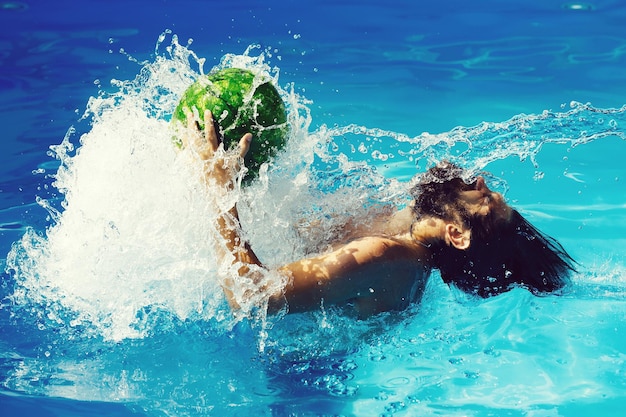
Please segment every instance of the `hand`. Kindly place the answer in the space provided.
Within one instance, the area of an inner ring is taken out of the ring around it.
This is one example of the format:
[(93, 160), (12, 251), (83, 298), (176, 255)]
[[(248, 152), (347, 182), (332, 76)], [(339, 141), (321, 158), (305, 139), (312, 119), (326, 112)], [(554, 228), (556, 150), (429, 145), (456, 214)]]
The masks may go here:
[(189, 149), (198, 158), (204, 163), (204, 174), (207, 182), (214, 182), (217, 186), (222, 187), (228, 190), (233, 189), (235, 180), (238, 173), (242, 170), (243, 164), (243, 160), (249, 149), (252, 138), (251, 133), (246, 133), (240, 140), (238, 150), (225, 151), (222, 143), (218, 138), (212, 114), (208, 109), (204, 114), (204, 135), (203, 135), (195, 116), (189, 109), (184, 109), (188, 123), (186, 135), (183, 135), (183, 149)]

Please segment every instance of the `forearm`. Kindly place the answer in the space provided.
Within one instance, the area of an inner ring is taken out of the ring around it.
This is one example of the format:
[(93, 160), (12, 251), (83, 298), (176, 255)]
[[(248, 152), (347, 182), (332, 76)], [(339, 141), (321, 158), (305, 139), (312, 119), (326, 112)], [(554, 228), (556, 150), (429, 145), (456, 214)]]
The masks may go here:
[[(244, 306), (255, 302), (255, 296), (264, 293), (263, 279), (264, 273), (263, 266), (243, 236), (237, 210), (235, 206), (217, 216), (215, 226), (222, 239), (218, 239), (215, 243), (218, 271), (222, 279), (220, 283), (233, 310), (237, 310)], [(252, 138), (251, 134), (247, 133), (240, 140), (238, 153), (234, 150), (225, 152), (218, 137), (212, 114), (208, 110), (204, 112), (205, 130), (203, 135), (198, 129), (197, 120), (189, 109), (185, 109), (188, 123), (186, 133), (182, 138), (183, 144), (183, 150), (188, 150), (191, 157), (201, 164), (204, 183), (216, 191), (222, 190), (227, 193), (235, 188), (237, 175), (242, 175), (241, 166), (243, 160), (249, 149)]]
[[(254, 271), (253, 265), (263, 267), (261, 263), (247, 241), (241, 236), (241, 227), (237, 209), (235, 207), (220, 215), (217, 220), (217, 229), (223, 239), (223, 243), (218, 245), (218, 253), (220, 265), (227, 262), (229, 266), (233, 265), (236, 266), (236, 274), (240, 277), (244, 277), (249, 279), (254, 283), (253, 286), (258, 285), (259, 281), (258, 270)], [(241, 303), (248, 303), (245, 295), (245, 290), (240, 280), (237, 279), (233, 273), (229, 273), (225, 277), (221, 285), (228, 302), (233, 310), (240, 310), (242, 306)]]
[[(244, 269), (246, 265), (252, 264), (262, 266), (259, 260), (247, 241), (241, 237), (241, 227), (236, 205), (227, 212), (220, 215), (217, 220), (217, 229), (224, 240), (227, 251), (234, 256), (233, 263), (240, 263)], [(247, 271), (243, 271), (244, 275)]]

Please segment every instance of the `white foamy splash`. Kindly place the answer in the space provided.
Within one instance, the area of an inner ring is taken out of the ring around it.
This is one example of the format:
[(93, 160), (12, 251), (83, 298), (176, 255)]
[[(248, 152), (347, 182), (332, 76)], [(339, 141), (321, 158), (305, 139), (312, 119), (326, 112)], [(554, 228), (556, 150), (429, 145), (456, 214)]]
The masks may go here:
[[(38, 203), (49, 211), (52, 223), (43, 235), (31, 229), (14, 247), (7, 259), (7, 269), (13, 272), (17, 285), (13, 298), (15, 306), (35, 304), (46, 310), (46, 323), (89, 328), (109, 340), (142, 337), (153, 331), (159, 320), (216, 320), (230, 327), (232, 320), (221, 289), (214, 250), (217, 240), (214, 225), (216, 212), (212, 195), (216, 190), (207, 189), (199, 180), (198, 174), (172, 143), (172, 131), (168, 121), (182, 92), (203, 72), (203, 62), (187, 47), (178, 44), (176, 36), (161, 53), (165, 34), (159, 40), (155, 62), (143, 62), (137, 78), (129, 81), (112, 80), (113, 92), (90, 98), (84, 118), (91, 121), (91, 129), (81, 136), (79, 149), (74, 149), (76, 132), (72, 127), (60, 145), (50, 147), (61, 163), (53, 184), (63, 195), (62, 208), (57, 210), (53, 201), (39, 199)], [(315, 196), (307, 169), (320, 156), (324, 157), (328, 135), (308, 135), (310, 116), (304, 100), (292, 91), (279, 88), (278, 69), (269, 67), (262, 52), (252, 55), (257, 48), (252, 46), (244, 55), (226, 55), (218, 67), (246, 68), (271, 78), (278, 87), (287, 105), (291, 136), (289, 144), (277, 160), (278, 169), (269, 178), (267, 167), (262, 170), (259, 180), (231, 198), (239, 200), (242, 221), (261, 257), (269, 266), (284, 262), (307, 251), (291, 224), (292, 218), (304, 215)], [(250, 316), (266, 296), (260, 293), (245, 305), (243, 317)], [(279, 287), (281, 278), (268, 273), (266, 280), (275, 281), (270, 287)]]

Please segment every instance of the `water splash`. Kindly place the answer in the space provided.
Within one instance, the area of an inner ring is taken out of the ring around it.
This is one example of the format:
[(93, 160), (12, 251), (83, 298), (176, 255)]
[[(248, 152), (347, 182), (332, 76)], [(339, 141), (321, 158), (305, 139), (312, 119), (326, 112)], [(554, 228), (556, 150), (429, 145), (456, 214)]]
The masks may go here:
[[(74, 146), (76, 130), (71, 128), (61, 144), (51, 147), (52, 154), (62, 162), (53, 184), (64, 197), (60, 209), (54, 209), (54, 202), (41, 198), (38, 203), (49, 211), (52, 223), (43, 235), (31, 229), (9, 254), (7, 264), (19, 286), (13, 298), (16, 305), (40, 304), (62, 322), (64, 317), (71, 316), (70, 325), (90, 323), (96, 333), (113, 340), (143, 336), (151, 331), (145, 324), (151, 316), (162, 310), (169, 312), (179, 319), (206, 320), (223, 316), (221, 289), (215, 278), (216, 268), (210, 242), (214, 240), (208, 196), (172, 146), (168, 120), (182, 91), (201, 73), (203, 61), (173, 38), (165, 53), (158, 52), (163, 38), (157, 45), (157, 54), (153, 62), (142, 63), (137, 78), (126, 81), (112, 80), (113, 93), (104, 92), (90, 99), (83, 119), (90, 119), (91, 129), (80, 137), (78, 150)], [(268, 71), (261, 55), (257, 58), (246, 55), (226, 58), (224, 63)]]
[[(37, 202), (49, 211), (52, 222), (44, 234), (30, 230), (8, 255), (7, 266), (18, 284), (13, 298), (16, 305), (41, 304), (60, 320), (71, 311), (71, 325), (89, 323), (107, 339), (118, 340), (150, 334), (150, 316), (164, 310), (181, 320), (227, 320), (211, 243), (216, 239), (209, 213), (215, 212), (208, 194), (171, 145), (171, 132), (168, 122), (181, 94), (204, 70), (204, 61), (168, 31), (158, 39), (153, 62), (136, 62), (140, 69), (135, 80), (111, 80), (111, 90), (89, 100), (83, 120), (90, 120), (91, 128), (81, 136), (75, 149), (77, 130), (71, 127), (61, 144), (51, 147), (52, 154), (62, 162), (53, 184), (63, 196), (61, 207), (55, 208), (54, 202), (40, 197)], [(294, 86), (279, 87), (279, 69), (268, 66), (264, 52), (253, 44), (243, 55), (227, 54), (218, 67), (240, 67), (263, 73), (277, 85), (287, 105), (291, 136), (287, 147), (271, 165), (264, 167), (258, 180), (233, 198), (239, 200), (242, 223), (254, 247), (267, 265), (275, 266), (324, 248), (330, 238), (336, 238), (349, 217), (365, 222), (372, 206), (405, 204), (407, 183), (415, 173), (445, 158), (466, 167), (470, 176), (480, 172), (493, 162), (512, 156), (537, 164), (536, 157), (545, 144), (556, 143), (574, 147), (609, 136), (625, 137), (626, 108), (600, 109), (587, 104), (571, 103), (568, 111), (516, 116), (504, 122), (485, 122), (473, 127), (458, 127), (446, 133), (409, 136), (400, 133), (354, 125), (331, 127), (323, 125), (311, 133), (310, 102), (296, 94)], [(396, 179), (385, 175), (391, 163), (401, 167), (406, 178)], [(259, 306), (249, 305), (247, 312)]]
[[(560, 144), (572, 148), (611, 136), (626, 140), (626, 107), (606, 109), (594, 107), (590, 104), (571, 101), (568, 110), (564, 108), (562, 112), (545, 111), (540, 114), (517, 115), (508, 120), (500, 122), (483, 122), (476, 126), (468, 127), (459, 126), (448, 132), (433, 134), (426, 132), (414, 137), (400, 133), (355, 125), (333, 128), (327, 133), (331, 136), (345, 138), (345, 142), (350, 143), (352, 154), (365, 154), (378, 165), (382, 165), (391, 158), (401, 157), (404, 163), (408, 162), (413, 163), (418, 170), (427, 168), (444, 159), (454, 162), (465, 168), (468, 176), (475, 175), (485, 169), (492, 162), (502, 160), (512, 156), (522, 161), (530, 160), (534, 167), (539, 167), (536, 157), (546, 144)], [(389, 140), (393, 152), (384, 154), (380, 153), (379, 148), (389, 148)], [(367, 142), (358, 141), (365, 136)]]
[[(370, 322), (356, 322), (329, 309), (309, 316), (293, 316), (268, 324), (263, 313), (263, 293), (245, 307), (247, 314), (234, 319), (222, 295), (213, 243), (220, 242), (212, 225), (216, 214), (211, 191), (197, 182), (197, 174), (172, 146), (169, 119), (183, 90), (205, 71), (203, 60), (168, 31), (158, 40), (153, 61), (140, 62), (129, 57), (139, 68), (134, 80), (115, 80), (96, 97), (90, 99), (81, 122), (91, 124), (83, 134), (71, 127), (61, 143), (50, 148), (61, 164), (53, 179), (62, 200), (44, 196), (37, 200), (50, 214), (50, 226), (44, 231), (29, 230), (8, 254), (6, 266), (15, 283), (8, 305), (14, 317), (33, 317), (35, 327), (45, 334), (36, 358), (20, 358), (2, 386), (30, 393), (94, 400), (159, 403), (167, 397), (171, 414), (192, 415), (197, 411), (229, 410), (229, 403), (245, 403), (251, 394), (258, 409), (299, 383), (340, 398), (359, 395), (355, 376), (368, 383), (367, 369), (383, 369), (390, 349), (406, 346), (402, 352), (431, 373), (418, 380), (401, 375), (389, 377), (389, 384), (398, 394), (407, 390), (406, 399), (383, 392), (375, 400), (393, 410), (412, 396), (409, 391), (445, 399), (445, 388), (458, 393), (457, 400), (463, 402), (462, 388), (468, 379), (479, 380), (499, 369), (476, 372), (495, 356), (485, 347), (485, 356), (470, 357), (474, 344), (484, 343), (464, 336), (477, 333), (472, 321), (481, 321), (481, 315), (498, 314), (520, 294), (506, 295), (475, 310), (457, 302), (444, 287), (428, 292), (422, 306), (396, 318), (380, 317)], [(243, 55), (227, 54), (217, 67), (237, 66), (266, 74), (277, 86), (287, 105), (291, 136), (286, 147), (250, 186), (231, 196), (238, 201), (243, 228), (260, 258), (271, 268), (326, 248), (329, 241), (340, 237), (349, 218), (367, 225), (370, 210), (407, 204), (406, 190), (416, 174), (444, 158), (466, 167), (470, 176), (489, 168), (490, 163), (514, 157), (538, 167), (537, 157), (547, 143), (573, 148), (611, 136), (625, 139), (626, 108), (603, 109), (575, 102), (562, 111), (516, 116), (504, 122), (486, 122), (437, 134), (424, 133), (414, 137), (377, 128), (354, 125), (312, 128), (310, 102), (296, 93), (295, 85), (280, 86), (279, 69), (267, 64), (268, 53), (253, 45)], [(234, 350), (256, 359), (259, 338), (272, 365), (269, 376), (278, 380), (278, 389), (268, 380), (261, 362), (226, 360)], [(451, 346), (466, 349), (464, 362), (457, 348), (446, 363), (461, 372), (463, 382), (457, 385), (450, 370), (439, 364)], [(246, 327), (261, 321), (261, 337)], [(213, 400), (206, 399), (206, 386), (214, 387)], [(621, 301), (623, 292), (619, 285), (611, 292)], [(264, 278), (279, 286), (280, 279), (269, 274)], [(516, 316), (501, 318), (502, 328)], [(432, 349), (431, 356), (424, 356), (424, 345)], [(419, 311), (423, 324), (411, 318)], [(477, 384), (476, 392), (491, 385)], [(456, 317), (467, 319), (456, 327)], [(479, 334), (494, 334), (486, 327)], [(170, 364), (173, 355), (182, 363)], [(623, 274), (613, 280), (621, 285)], [(414, 328), (425, 330), (416, 337)]]

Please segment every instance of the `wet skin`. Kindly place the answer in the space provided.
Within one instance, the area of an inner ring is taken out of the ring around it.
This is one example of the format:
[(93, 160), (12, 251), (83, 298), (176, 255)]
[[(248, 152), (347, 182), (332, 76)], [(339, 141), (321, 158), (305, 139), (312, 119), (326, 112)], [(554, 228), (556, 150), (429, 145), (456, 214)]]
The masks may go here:
[[(376, 230), (363, 230), (347, 242), (340, 242), (329, 252), (295, 261), (275, 270), (287, 278), (287, 285), (278, 293), (270, 294), (270, 310), (287, 306), (288, 312), (303, 312), (330, 305), (352, 305), (360, 318), (385, 311), (405, 309), (410, 303), (419, 301), (432, 268), (432, 256), (428, 243), (438, 239), (460, 250), (468, 249), (472, 235), (466, 226), (457, 222), (431, 217), (417, 220), (407, 213), (408, 208), (394, 213), (379, 221)], [(227, 154), (218, 152), (219, 144), (210, 112), (206, 112), (204, 125), (208, 127), (204, 133), (198, 132), (193, 118), (189, 116), (188, 137), (183, 138), (184, 152), (192, 152), (203, 168), (205, 182), (226, 191), (234, 187), (233, 175), (240, 167), (253, 139), (249, 134), (243, 135), (238, 148)], [(220, 262), (231, 260), (236, 265), (239, 276), (253, 278), (251, 265), (266, 268), (243, 238), (236, 205), (217, 219), (217, 229), (225, 241), (227, 250), (220, 252)], [(472, 184), (463, 184), (459, 199), (470, 212), (486, 215), (493, 211), (497, 217), (507, 219), (511, 213), (501, 194), (491, 191), (481, 176)], [(238, 277), (223, 277), (222, 287), (232, 309), (237, 310), (248, 301), (236, 290)]]

